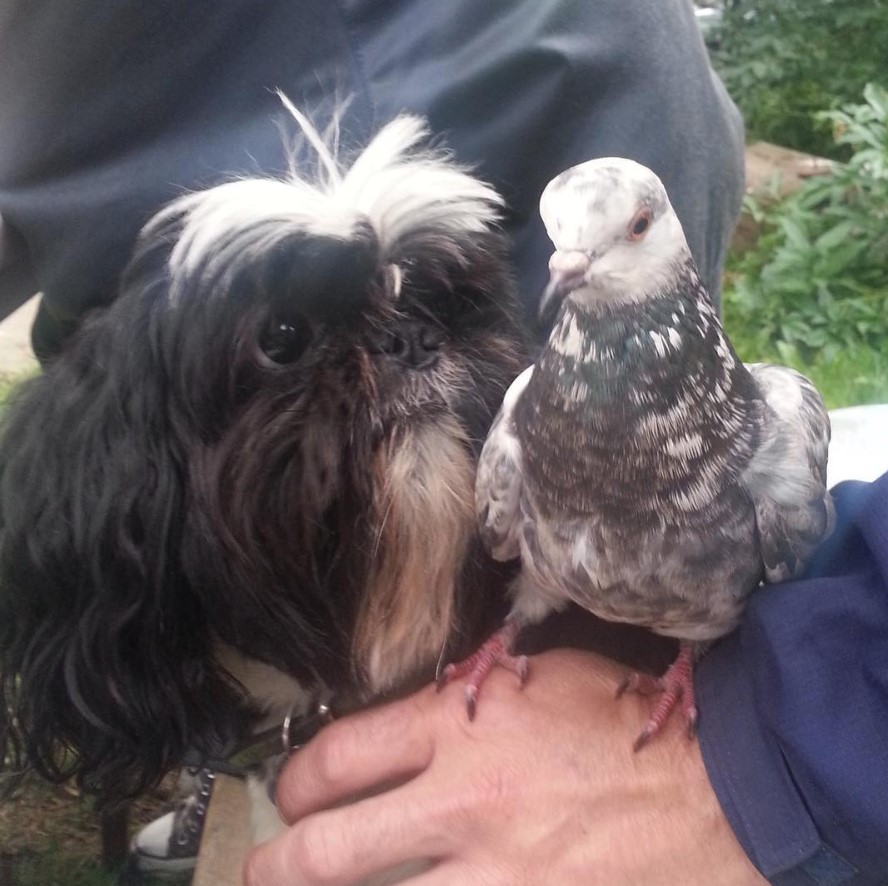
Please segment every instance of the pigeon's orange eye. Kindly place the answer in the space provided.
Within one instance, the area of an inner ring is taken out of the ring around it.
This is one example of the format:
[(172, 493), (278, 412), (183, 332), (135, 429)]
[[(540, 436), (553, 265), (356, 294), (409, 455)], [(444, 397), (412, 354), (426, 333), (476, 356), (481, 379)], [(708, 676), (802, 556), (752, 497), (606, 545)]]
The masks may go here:
[(642, 239), (649, 228), (652, 220), (652, 212), (650, 208), (646, 206), (640, 209), (633, 218), (629, 225), (627, 233), (627, 239), (634, 241)]

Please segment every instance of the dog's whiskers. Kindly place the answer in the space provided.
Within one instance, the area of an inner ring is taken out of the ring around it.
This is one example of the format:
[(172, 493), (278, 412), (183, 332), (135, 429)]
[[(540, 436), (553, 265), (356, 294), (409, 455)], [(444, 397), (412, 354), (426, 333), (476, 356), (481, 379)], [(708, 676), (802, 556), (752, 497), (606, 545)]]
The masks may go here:
[(388, 494), (388, 487), (385, 491), (387, 502), (386, 508), (383, 514), (383, 517), (377, 530), (373, 550), (373, 559), (376, 560), (378, 556), (381, 543), (390, 514), (394, 504), (394, 496)]

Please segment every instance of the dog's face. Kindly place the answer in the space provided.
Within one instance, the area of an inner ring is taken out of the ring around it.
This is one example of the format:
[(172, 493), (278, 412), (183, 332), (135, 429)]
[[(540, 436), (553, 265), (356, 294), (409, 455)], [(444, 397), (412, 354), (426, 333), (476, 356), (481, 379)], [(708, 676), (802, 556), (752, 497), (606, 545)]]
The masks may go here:
[(6, 729), (46, 774), (58, 775), (58, 740), (74, 748), (64, 762), (102, 791), (137, 789), (176, 763), (187, 745), (217, 750), (267, 698), (244, 699), (230, 661), (262, 662), (310, 687), (320, 683), (351, 698), (371, 698), (428, 671), (446, 643), (454, 656), (476, 640), (497, 590), (498, 572), (482, 552), (474, 529), (474, 461), (507, 385), (524, 366), (523, 343), (492, 191), (437, 155), (415, 148), (423, 133), (416, 121), (404, 117), (385, 128), (344, 174), (330, 166), (325, 186), (298, 179), (237, 181), (182, 198), (157, 216), (144, 230), (113, 307), (85, 325), (64, 355), (26, 389), (6, 419), (0, 488), (0, 638), (6, 693), (17, 719)]

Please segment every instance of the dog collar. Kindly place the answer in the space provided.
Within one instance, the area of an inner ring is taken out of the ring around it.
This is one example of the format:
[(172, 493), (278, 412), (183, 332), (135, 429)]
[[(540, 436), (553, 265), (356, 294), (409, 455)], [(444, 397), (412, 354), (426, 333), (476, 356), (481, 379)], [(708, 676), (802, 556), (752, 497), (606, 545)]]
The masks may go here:
[(307, 712), (297, 715), (292, 711), (285, 717), (283, 723), (253, 734), (237, 745), (227, 757), (221, 758), (208, 757), (191, 751), (186, 754), (183, 763), (186, 767), (211, 770), (236, 777), (243, 778), (247, 772), (270, 759), (289, 754), (307, 744), (323, 727), (335, 718), (330, 706), (325, 702), (319, 702)]

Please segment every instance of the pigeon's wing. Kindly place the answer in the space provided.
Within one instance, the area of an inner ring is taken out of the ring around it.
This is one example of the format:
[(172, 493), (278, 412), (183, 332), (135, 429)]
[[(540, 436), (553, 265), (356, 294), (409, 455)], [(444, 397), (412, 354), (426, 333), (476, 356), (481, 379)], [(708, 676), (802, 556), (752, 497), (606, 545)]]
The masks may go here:
[(810, 381), (792, 369), (764, 364), (752, 364), (747, 367), (758, 384), (765, 402), (761, 443), (743, 475), (742, 480), (754, 506), (766, 581), (775, 582), (798, 576), (817, 544), (831, 531), (834, 521), (833, 503), (826, 486), (826, 469), (830, 430), (829, 417), (821, 397)]
[(521, 445), (515, 430), (514, 409), (533, 372), (533, 367), (529, 367), (516, 378), (506, 393), (502, 406), (493, 423), (481, 453), (477, 470), (475, 493), (478, 522), (482, 539), (496, 560), (505, 561), (517, 558), (519, 554), (518, 536), (521, 522), (522, 462)]

